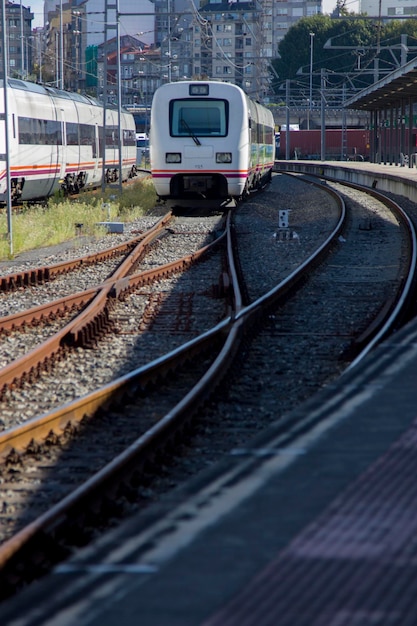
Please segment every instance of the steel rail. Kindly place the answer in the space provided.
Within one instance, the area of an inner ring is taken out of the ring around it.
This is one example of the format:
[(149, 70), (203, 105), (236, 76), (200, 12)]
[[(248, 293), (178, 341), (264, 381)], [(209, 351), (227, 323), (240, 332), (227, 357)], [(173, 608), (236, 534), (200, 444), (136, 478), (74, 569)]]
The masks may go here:
[(288, 293), (297, 283), (301, 275), (308, 269), (314, 266), (327, 252), (341, 232), (346, 218), (346, 207), (342, 198), (334, 191), (317, 183), (313, 183), (322, 188), (338, 202), (340, 213), (338, 221), (333, 230), (322, 244), (318, 247), (316, 251), (282, 281), (275, 287), (246, 307), (237, 315), (237, 319), (251, 315), (257, 315), (259, 311), (265, 306), (275, 305), (277, 301)]
[(100, 287), (93, 287), (87, 290), (63, 297), (57, 300), (11, 314), (7, 316), (0, 318), (0, 333), (4, 333), (17, 330), (21, 326), (32, 325), (36, 322), (40, 322), (43, 320), (49, 319), (54, 315), (64, 314), (66, 312), (83, 306), (99, 291)]
[(38, 373), (49, 360), (56, 357), (67, 348), (69, 343), (81, 343), (83, 339), (91, 341), (93, 336), (103, 330), (107, 322), (108, 316), (107, 306), (109, 295), (113, 288), (115, 283), (127, 274), (143, 253), (145, 249), (158, 235), (172, 218), (172, 214), (168, 213), (151, 228), (113, 273), (110, 279), (97, 288), (90, 291), (91, 297), (86, 309), (82, 313), (51, 337), (25, 355), (4, 367), (0, 371), (0, 394), (3, 394), (8, 386), (16, 385), (25, 377), (30, 377)]
[(81, 325), (78, 316), (51, 337), (29, 352), (0, 370), (0, 396), (10, 386), (19, 384), (24, 378), (36, 375), (49, 360), (55, 358), (68, 347), (66, 339), (75, 328), (77, 341), (81, 341), (79, 337), (87, 335), (90, 340), (93, 332), (101, 331), (106, 324), (108, 316), (107, 305), (109, 294), (115, 282), (127, 274), (143, 253), (145, 248), (165, 227), (172, 218), (172, 214), (168, 213), (155, 224), (128, 255), (112, 274), (112, 281), (108, 281), (92, 293), (92, 297), (86, 309), (81, 313), (82, 319)]
[[(144, 387), (157, 373), (161, 366), (166, 372), (188, 357), (187, 352), (191, 348), (197, 351), (211, 345), (217, 340), (223, 338), (222, 346), (213, 362), (201, 379), (178, 404), (169, 411), (155, 426), (140, 437), (126, 450), (72, 493), (32, 523), (27, 526), (0, 547), (0, 568), (6, 568), (18, 554), (21, 548), (27, 548), (42, 533), (54, 536), (66, 523), (73, 524), (74, 516), (81, 515), (91, 507), (99, 508), (103, 490), (108, 495), (116, 495), (120, 486), (132, 472), (140, 470), (149, 455), (153, 456), (161, 441), (166, 442), (173, 436), (178, 428), (183, 428), (193, 417), (198, 405), (211, 395), (226, 374), (239, 348), (240, 340), (250, 331), (259, 315), (263, 314), (291, 289), (296, 285), (297, 280), (318, 261), (339, 234), (342, 224), (342, 215), (333, 233), (320, 248), (289, 276), (273, 289), (250, 305), (234, 312), (214, 328), (154, 362), (119, 379), (106, 387), (68, 405), (60, 416), (60, 429), (77, 414), (93, 416), (94, 411), (114, 399), (116, 393), (132, 393)], [(34, 438), (30, 432), (31, 424), (14, 429), (15, 439), (12, 431), (0, 434), (0, 450), (3, 455), (21, 445), (17, 439), (17, 430), (26, 429), (27, 442)], [(47, 425), (44, 432), (56, 429), (46, 414), (43, 418)], [(239, 303), (239, 296), (234, 294), (234, 301)], [(345, 215), (344, 204), (340, 211)]]
[[(148, 231), (139, 237), (124, 243), (99, 252), (51, 266), (46, 266), (0, 277), (0, 291), (3, 282), (12, 279), (18, 278), (16, 286), (38, 284), (45, 280), (35, 280), (34, 276), (41, 277), (52, 277), (84, 265), (90, 265), (95, 262), (99, 262), (128, 250), (131, 252), (126, 260), (127, 264), (132, 263), (129, 259), (132, 253), (132, 249), (139, 250), (139, 254), (144, 251), (139, 247), (149, 243), (148, 237), (153, 237), (163, 229), (172, 218), (172, 213), (170, 212), (164, 216)], [(107, 285), (109, 281), (113, 282), (119, 278), (118, 273), (123, 265), (117, 268), (110, 278), (105, 281), (100, 285), (78, 293), (58, 299), (58, 300), (0, 318), (0, 332), (7, 330), (12, 330), (27, 323), (49, 317), (52, 314), (67, 310), (83, 300), (89, 300), (94, 294)], [(28, 282), (24, 279), (30, 275), (34, 282)]]
[[(0, 547), (0, 567), (4, 567), (21, 548), (34, 540), (40, 532), (53, 534), (66, 522), (73, 522), (75, 514), (82, 514), (91, 507), (98, 507), (103, 493), (114, 495), (122, 482), (126, 481), (128, 476), (142, 467), (148, 457), (154, 455), (158, 447), (167, 442), (179, 429), (183, 429), (194, 417), (198, 407), (213, 394), (226, 375), (238, 352), (242, 340), (252, 327), (258, 314), (270, 306), (280, 296), (280, 289), (286, 294), (290, 285), (295, 286), (297, 272), (299, 278), (316, 263), (318, 252), (314, 254), (295, 271), (264, 297), (260, 298), (248, 307), (241, 308), (237, 315), (235, 311), (214, 328), (148, 365), (126, 375), (109, 385), (69, 404), (53, 413), (42, 416), (43, 433), (55, 431), (57, 422), (62, 431), (70, 421), (93, 415), (96, 410), (104, 407), (122, 393), (133, 394), (161, 376), (161, 368), (166, 373), (191, 356), (190, 349), (193, 354), (210, 347), (221, 340), (222, 345), (217, 355), (199, 382), (152, 428), (141, 436), (121, 454), (69, 495), (32, 523), (24, 528)], [(36, 419), (0, 435), (0, 455), (4, 457), (13, 450), (22, 450), (29, 442), (38, 437)], [(235, 273), (233, 255), (229, 261), (234, 302), (240, 303), (241, 299)], [(326, 246), (320, 246), (320, 255), (331, 245), (332, 240), (338, 235), (341, 225), (340, 220), (331, 237), (326, 240)], [(341, 212), (345, 214), (344, 205), (341, 200)], [(19, 441), (20, 434), (24, 432), (25, 439)], [(229, 219), (227, 233), (231, 227)]]
[[(409, 238), (408, 266), (402, 288), (399, 293), (394, 294), (387, 302), (379, 314), (355, 342), (357, 354), (342, 375), (354, 368), (391, 332), (397, 327), (402, 316), (413, 296), (413, 291), (417, 278), (417, 236), (415, 227), (407, 213), (399, 204), (382, 192), (367, 186), (326, 176), (302, 172), (303, 178), (310, 178), (314, 184), (320, 185), (316, 179), (322, 179), (363, 192), (373, 197), (393, 211), (405, 228)], [(289, 176), (297, 174), (285, 172)], [(331, 191), (326, 185), (326, 190)]]
[(408, 234), (411, 252), (408, 256), (408, 266), (400, 295), (392, 298), (368, 328), (357, 341), (358, 345), (364, 346), (356, 357), (347, 368), (344, 373), (349, 371), (360, 363), (388, 334), (394, 330), (406, 307), (413, 296), (413, 292), (417, 277), (417, 235), (414, 225), (409, 217), (399, 204), (381, 192), (351, 183), (347, 183), (347, 185), (356, 189), (358, 188), (365, 191), (391, 208), (398, 216), (402, 223), (405, 227)]
[(77, 306), (81, 306), (89, 302), (92, 297), (102, 289), (110, 286), (109, 296), (117, 297), (125, 290), (130, 290), (139, 286), (148, 284), (158, 278), (168, 276), (173, 273), (180, 271), (195, 262), (213, 246), (217, 244), (224, 235), (220, 235), (217, 239), (197, 251), (173, 261), (149, 270), (145, 270), (132, 275), (116, 279), (112, 276), (101, 283), (86, 290), (60, 298), (56, 300), (0, 318), (0, 333), (14, 330), (24, 325), (29, 325), (33, 323), (72, 309)]
[[(138, 244), (146, 235), (146, 233), (142, 233), (137, 237), (107, 249), (70, 260), (21, 271), (0, 276), (0, 291), (11, 291), (18, 288), (38, 285), (53, 279), (60, 275), (68, 273), (76, 269), (109, 259), (126, 252)], [(166, 218), (168, 214), (163, 219)]]
[[(45, 312), (50, 311), (54, 304), (62, 305), (66, 301), (73, 304), (87, 301), (87, 307), (79, 315), (51, 337), (26, 354), (0, 369), (0, 394), (4, 392), (9, 386), (18, 384), (25, 376), (29, 377), (39, 370), (47, 360), (57, 356), (68, 347), (78, 345), (85, 345), (92, 342), (99, 332), (103, 331), (108, 321), (107, 305), (108, 301), (120, 296), (124, 292), (134, 289), (143, 284), (148, 284), (157, 278), (163, 277), (185, 269), (207, 253), (223, 239), (224, 233), (214, 241), (195, 252), (153, 269), (128, 276), (123, 276), (123, 271), (118, 271), (118, 278), (111, 278), (101, 285), (79, 293), (43, 306)], [(30, 316), (35, 315), (39, 320), (42, 316), (42, 305), (26, 312)], [(0, 327), (4, 321), (9, 328), (13, 328), (13, 316), (0, 320)], [(133, 263), (130, 256), (124, 269), (128, 271)], [(17, 317), (23, 324), (21, 314), (17, 314)], [(144, 240), (140, 245), (147, 245)]]

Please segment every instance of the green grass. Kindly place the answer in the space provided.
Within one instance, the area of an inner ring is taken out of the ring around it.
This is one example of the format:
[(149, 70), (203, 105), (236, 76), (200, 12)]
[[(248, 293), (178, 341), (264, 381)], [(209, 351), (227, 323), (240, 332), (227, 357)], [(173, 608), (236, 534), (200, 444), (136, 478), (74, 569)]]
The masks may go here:
[(82, 223), (82, 234), (97, 237), (103, 236), (105, 228), (98, 226), (98, 222), (109, 221), (117, 221), (128, 222), (147, 213), (150, 209), (154, 207), (157, 199), (151, 178), (143, 178), (133, 183), (119, 195), (113, 191), (97, 192), (80, 197), (76, 202), (57, 196), (49, 200), (47, 207), (39, 205), (27, 206), (18, 212), (12, 211), (12, 252), (11, 250), (8, 224), (6, 212), (0, 214), (0, 260), (8, 259), (15, 255), (25, 251), (61, 243), (75, 238), (79, 232), (76, 225)]

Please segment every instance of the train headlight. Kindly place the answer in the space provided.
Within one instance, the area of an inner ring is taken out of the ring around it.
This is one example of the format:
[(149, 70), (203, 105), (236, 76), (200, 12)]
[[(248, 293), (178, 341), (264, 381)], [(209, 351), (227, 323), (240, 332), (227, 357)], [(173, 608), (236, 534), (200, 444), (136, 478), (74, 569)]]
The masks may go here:
[(216, 163), (231, 163), (232, 161), (232, 153), (228, 152), (219, 152), (217, 153), (216, 154)]
[(181, 163), (181, 153), (166, 153), (166, 157), (165, 159), (166, 163)]
[(189, 87), (189, 94), (192, 96), (205, 96), (209, 95), (209, 84), (196, 83), (195, 84), (191, 84)]

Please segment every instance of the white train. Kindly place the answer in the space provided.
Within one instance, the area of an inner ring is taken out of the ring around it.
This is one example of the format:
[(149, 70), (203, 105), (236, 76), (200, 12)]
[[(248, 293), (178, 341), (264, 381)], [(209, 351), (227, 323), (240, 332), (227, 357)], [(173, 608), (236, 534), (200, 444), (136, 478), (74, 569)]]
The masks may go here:
[(238, 200), (270, 180), (275, 150), (275, 132), (273, 115), (270, 110), (248, 98), (244, 91), (233, 84), (213, 81), (182, 81), (163, 85), (156, 90), (152, 101), (150, 135), (150, 151), (151, 171), (157, 195), (162, 199), (184, 199), (191, 198), (224, 199), (233, 198)]
[[(75, 192), (100, 185), (104, 175), (106, 182), (116, 182), (119, 177), (119, 135), (118, 110), (106, 107), (105, 142), (105, 165), (103, 173), (102, 145), (103, 139), (103, 107), (93, 98), (32, 83), (8, 78), (8, 97), (10, 189), (12, 201), (24, 201), (48, 197), (61, 189), (65, 192)], [(120, 122), (122, 137), (122, 180), (136, 174), (136, 138), (134, 118), (130, 113), (122, 111)], [(4, 120), (0, 125), (0, 203), (7, 202), (6, 149)], [(4, 83), (0, 80), (0, 114), (4, 117)]]

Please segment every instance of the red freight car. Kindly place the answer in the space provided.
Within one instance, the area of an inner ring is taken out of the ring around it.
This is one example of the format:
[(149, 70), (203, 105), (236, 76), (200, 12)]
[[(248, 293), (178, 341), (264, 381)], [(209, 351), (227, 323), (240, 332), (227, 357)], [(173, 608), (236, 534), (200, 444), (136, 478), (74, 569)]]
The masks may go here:
[[(332, 160), (369, 160), (370, 148), (370, 131), (362, 129), (348, 129), (343, 132), (342, 129), (326, 129), (325, 134), (325, 159)], [(289, 155), (291, 159), (321, 159), (321, 129), (313, 130), (290, 130), (290, 146)], [(279, 140), (279, 148), (277, 143), (276, 157), (279, 159), (285, 159), (286, 155), (286, 131), (281, 130)]]

